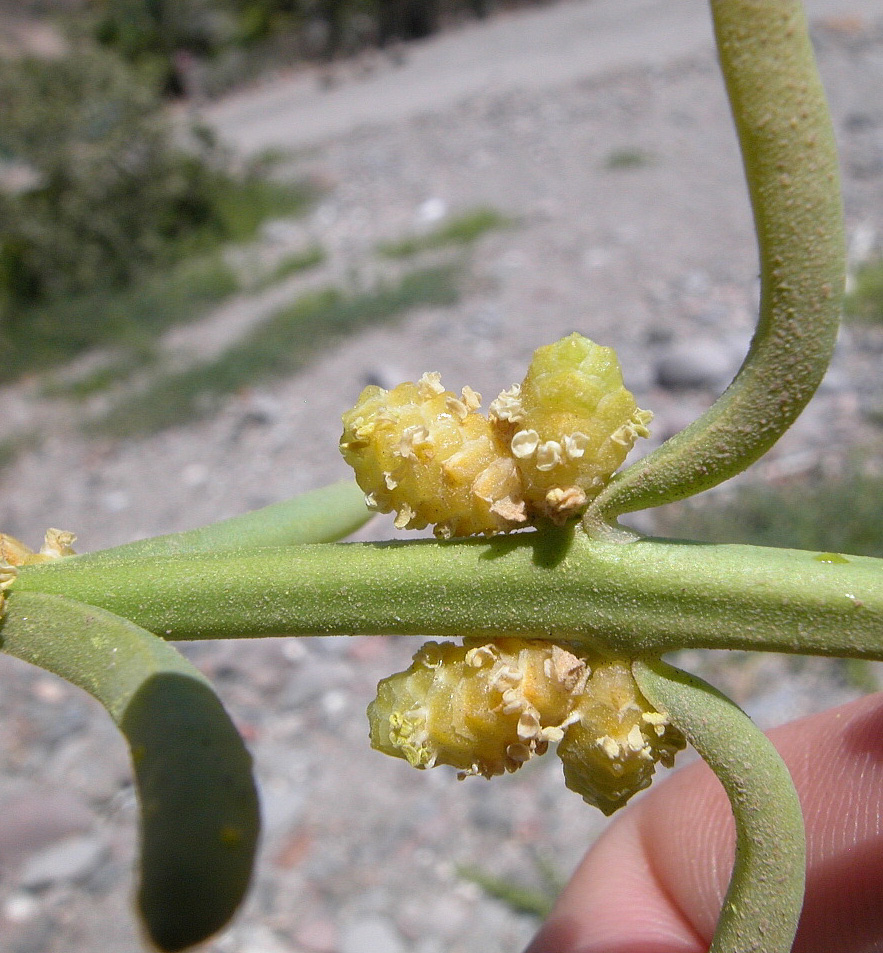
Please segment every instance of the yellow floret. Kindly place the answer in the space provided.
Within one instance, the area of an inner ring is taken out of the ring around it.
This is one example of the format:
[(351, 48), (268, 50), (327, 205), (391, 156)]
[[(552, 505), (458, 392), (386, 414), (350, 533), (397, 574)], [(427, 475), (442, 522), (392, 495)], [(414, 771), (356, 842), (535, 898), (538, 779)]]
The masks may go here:
[(638, 409), (632, 394), (624, 387), (620, 367), (614, 351), (575, 333), (557, 342), (537, 349), (517, 398), (521, 409), (514, 414), (510, 405), (508, 419), (499, 423), (500, 429), (507, 434), (522, 477), (525, 498), (532, 510), (559, 521), (584, 508), (587, 502), (597, 495), (625, 459), (638, 436), (647, 436), (651, 413)]
[(461, 776), (476, 775), (488, 777), (517, 770), (523, 763), (546, 751), (550, 742), (558, 742), (568, 785), (608, 814), (648, 784), (657, 760), (669, 763), (684, 741), (661, 714), (653, 711), (638, 691), (627, 664), (544, 641), (504, 638), (493, 642), (458, 644), (428, 642), (416, 653), (410, 669), (380, 681), (377, 698), (368, 709), (372, 746), (422, 769), (445, 763), (458, 769)]
[(51, 528), (46, 531), (44, 542), (38, 554), (15, 537), (0, 532), (0, 619), (6, 610), (6, 593), (12, 586), (18, 575), (17, 567), (50, 561), (75, 554), (72, 545), (76, 538), (75, 534), (65, 531)]
[(627, 662), (613, 660), (595, 667), (584, 693), (575, 709), (576, 721), (568, 730), (557, 751), (564, 765), (565, 781), (568, 787), (582, 795), (583, 799), (609, 815), (622, 806), (636, 793), (650, 785), (657, 761), (670, 768), (677, 752), (685, 746), (685, 739), (662, 715), (654, 711), (638, 690)]
[(526, 519), (517, 472), (504, 441), (478, 409), (481, 397), (466, 387), (460, 397), (442, 387), (437, 374), (425, 374), (418, 383), (403, 383), (390, 391), (374, 386), (364, 389), (356, 406), (343, 416), (344, 428), (341, 448), (371, 506), (381, 512), (396, 511), (398, 528), (420, 529), (435, 523), (437, 535), (448, 537), (506, 531), (524, 524)]

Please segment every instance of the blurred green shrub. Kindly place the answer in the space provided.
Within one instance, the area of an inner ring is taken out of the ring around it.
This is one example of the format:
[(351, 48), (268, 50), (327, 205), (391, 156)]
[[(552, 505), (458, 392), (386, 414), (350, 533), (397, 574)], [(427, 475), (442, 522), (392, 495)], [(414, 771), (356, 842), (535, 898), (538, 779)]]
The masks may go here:
[(383, 46), (396, 40), (418, 39), (433, 34), (444, 20), (467, 13), (480, 18), (488, 15), (495, 0), (92, 0), (94, 37), (158, 79), (166, 91), (174, 94), (187, 93), (187, 73), (196, 61), (203, 62), (220, 58), (233, 51), (287, 37), (286, 50), (294, 49), (301, 58), (350, 54), (372, 45)]
[(242, 38), (238, 35), (236, 0), (98, 0), (93, 5), (96, 10), (94, 36), (102, 45), (110, 47), (160, 85), (164, 92), (175, 94), (184, 92), (181, 73), (186, 67), (186, 57), (209, 58)]
[(170, 245), (213, 224), (215, 191), (223, 174), (216, 146), (205, 136), (190, 153), (174, 145), (154, 89), (136, 79), (113, 55), (89, 51), (54, 60), (26, 59), (0, 63), (0, 152), (11, 166), (27, 171), (20, 186), (0, 189), (0, 288), (7, 299), (28, 302), (131, 281), (145, 265), (168, 257)]
[(657, 511), (657, 533), (665, 535), (714, 543), (729, 542), (881, 557), (883, 553), (883, 475), (855, 470), (831, 479), (808, 479), (786, 486), (744, 486), (733, 499), (721, 501), (712, 496), (670, 505)]
[[(131, 286), (189, 255), (213, 249), (223, 242), (248, 240), (266, 216), (302, 211), (311, 197), (306, 187), (273, 182), (258, 165), (234, 175), (227, 157), (207, 132), (195, 130), (186, 149), (177, 143), (155, 86), (136, 76), (112, 52), (78, 51), (58, 60), (20, 59), (0, 63), (0, 347), (10, 347), (21, 341), (38, 317), (44, 339), (47, 314), (60, 326), (72, 303)], [(71, 314), (69, 319), (82, 322), (82, 314)]]

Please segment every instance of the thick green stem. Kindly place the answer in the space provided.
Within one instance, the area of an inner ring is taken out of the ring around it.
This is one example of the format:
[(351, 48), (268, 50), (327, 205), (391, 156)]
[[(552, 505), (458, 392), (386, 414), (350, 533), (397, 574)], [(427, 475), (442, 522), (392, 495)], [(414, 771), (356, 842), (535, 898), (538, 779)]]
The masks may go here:
[(75, 557), (23, 568), (9, 598), (9, 614), (16, 613), (16, 595), (31, 591), (54, 592), (105, 608), (169, 639), (192, 639), (294, 634), (428, 634), (444, 636), (517, 634), (539, 638), (576, 639), (634, 658), (689, 647), (763, 650), (883, 659), (883, 561), (867, 557), (841, 556), (735, 545), (710, 545), (646, 539), (621, 545), (587, 538), (583, 532), (561, 529), (488, 539), (301, 546), (147, 559), (123, 559), (112, 555)]
[(596, 498), (586, 516), (586, 528), (602, 536), (608, 523), (621, 514), (685, 498), (727, 480), (760, 458), (793, 423), (821, 382), (833, 351), (841, 309), (845, 264), (837, 154), (830, 118), (816, 67), (800, 0), (711, 0), (721, 66), (736, 122), (753, 209), (759, 249), (762, 282), (759, 321), (750, 350), (733, 383), (706, 413), (655, 451), (624, 471)]
[(102, 552), (128, 557), (165, 556), (188, 553), (228, 551), (249, 547), (329, 542), (341, 539), (356, 531), (374, 515), (365, 505), (363, 493), (352, 480), (331, 485), (197, 529), (135, 541)]
[(710, 953), (789, 953), (796, 932), (804, 895), (806, 850), (804, 826), (799, 800), (789, 772), (770, 741), (734, 703), (703, 681), (657, 660), (635, 663), (632, 670), (644, 696), (679, 728), (720, 779), (732, 806), (736, 830), (736, 858)]

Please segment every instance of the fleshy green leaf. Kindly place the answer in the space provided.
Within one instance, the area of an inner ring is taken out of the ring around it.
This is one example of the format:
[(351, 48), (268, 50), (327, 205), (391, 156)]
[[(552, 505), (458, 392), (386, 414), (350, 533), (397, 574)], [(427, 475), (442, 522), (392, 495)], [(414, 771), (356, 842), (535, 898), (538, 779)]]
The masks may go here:
[(790, 953), (804, 897), (806, 848), (802, 810), (790, 773), (770, 741), (732, 701), (704, 681), (657, 660), (635, 662), (632, 669), (643, 695), (684, 734), (721, 781), (732, 806), (736, 828), (736, 859), (710, 953), (744, 953), (755, 950), (765, 953)]
[(105, 555), (132, 557), (147, 557), (236, 550), (242, 548), (330, 542), (344, 538), (357, 530), (374, 515), (365, 506), (364, 495), (352, 481), (344, 481), (216, 523), (187, 531), (150, 538), (79, 557), (83, 559), (101, 558)]
[(141, 863), (138, 904), (149, 939), (162, 951), (178, 951), (200, 942), (222, 928), (235, 912), (249, 885), (259, 830), (259, 809), (250, 756), (232, 722), (206, 679), (169, 644), (123, 618), (61, 596), (27, 592), (11, 594), (0, 630), (0, 646), (8, 653), (54, 673), (90, 692), (108, 711), (130, 744), (141, 811)]

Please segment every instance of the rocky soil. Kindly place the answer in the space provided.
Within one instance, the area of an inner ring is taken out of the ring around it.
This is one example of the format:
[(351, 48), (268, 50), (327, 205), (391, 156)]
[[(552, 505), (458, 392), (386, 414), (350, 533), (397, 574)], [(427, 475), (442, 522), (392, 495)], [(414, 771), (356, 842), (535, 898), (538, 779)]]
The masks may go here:
[[(264, 235), (266, 254), (319, 241), (329, 254), (322, 271), (288, 281), (286, 294), (326, 284), (368, 287), (387, 273), (376, 243), (429, 227), (439, 216), (491, 205), (516, 220), (461, 254), (466, 277), (457, 307), (414, 311), (395, 326), (375, 327), (348, 338), (294, 377), (239, 393), (208, 420), (138, 440), (88, 439), (77, 432), (78, 419), (99, 412), (108, 394), (77, 406), (43, 398), (37, 379), (0, 392), (0, 438), (29, 430), (37, 442), (0, 472), (0, 528), (34, 544), (50, 524), (78, 531), (84, 551), (204, 523), (346, 477), (337, 449), (340, 416), (368, 380), (392, 384), (432, 368), (454, 390), (468, 383), (490, 397), (520, 377), (533, 349), (575, 329), (616, 348), (640, 405), (656, 411), (653, 443), (676, 431), (708, 405), (736, 370), (751, 334), (757, 294), (755, 249), (738, 154), (712, 51), (701, 46), (648, 67), (611, 65), (600, 74), (547, 84), (508, 83), (314, 140), (291, 159), (292, 170), (324, 184), (324, 198), (306, 220), (275, 223)], [(254, 751), (264, 802), (266, 833), (254, 890), (239, 921), (206, 948), (219, 953), (500, 953), (524, 946), (536, 923), (488, 896), (462, 873), (469, 866), (541, 889), (545, 869), (565, 878), (605, 822), (564, 787), (553, 755), (504, 780), (459, 782), (445, 770), (417, 773), (368, 749), (364, 711), (378, 679), (405, 665), (414, 647), (408, 639), (353, 638), (196, 645), (184, 649), (212, 678)], [(134, 952), (142, 948), (129, 912), (136, 815), (126, 750), (102, 710), (82, 693), (45, 674), (1, 657), (0, 717), (0, 947), (13, 953)], [(842, 148), (847, 225), (854, 257), (872, 253), (883, 227), (883, 22), (845, 10), (816, 21), (815, 38)], [(883, 458), (881, 432), (883, 331), (847, 327), (824, 387), (794, 429), (750, 476), (759, 482), (791, 479), (816, 470), (835, 472), (856, 452), (877, 466)], [(696, 659), (765, 726), (845, 700), (856, 693), (832, 662), (736, 658), (729, 663)], [(192, 360), (261, 319), (271, 304), (243, 297), (203, 323), (168, 338), (169, 360)], [(391, 523), (378, 519), (360, 537), (392, 536)], [(340, 79), (358, 94), (361, 78)]]

